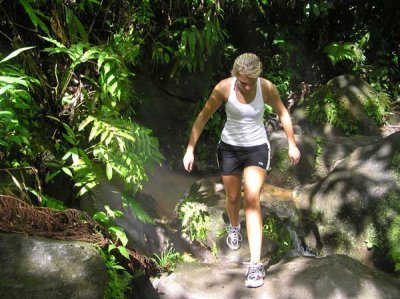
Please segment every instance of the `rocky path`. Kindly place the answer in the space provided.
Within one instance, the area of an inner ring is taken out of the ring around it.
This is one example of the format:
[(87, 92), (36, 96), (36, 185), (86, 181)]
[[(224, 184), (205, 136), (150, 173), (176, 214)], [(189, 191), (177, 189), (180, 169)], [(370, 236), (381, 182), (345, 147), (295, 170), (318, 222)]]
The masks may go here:
[(246, 270), (246, 264), (206, 264), (192, 263), (179, 265), (175, 272), (171, 274), (164, 274), (158, 278), (153, 278), (142, 291), (141, 298), (148, 299), (230, 299), (234, 298), (259, 299), (293, 299), (358, 298), (363, 299), (394, 298), (400, 298), (400, 285), (398, 281), (381, 272), (372, 269), (344, 255), (334, 255), (321, 258), (313, 258), (299, 257), (283, 260), (276, 264), (270, 266), (266, 265), (266, 276), (262, 287), (254, 289), (244, 288), (244, 274)]

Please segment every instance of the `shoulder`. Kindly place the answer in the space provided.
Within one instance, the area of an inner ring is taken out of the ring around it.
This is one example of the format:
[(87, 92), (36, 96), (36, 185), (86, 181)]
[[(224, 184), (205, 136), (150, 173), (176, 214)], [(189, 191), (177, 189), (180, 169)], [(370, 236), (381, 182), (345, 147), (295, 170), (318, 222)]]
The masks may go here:
[(271, 81), (270, 81), (264, 78), (260, 77), (260, 81), (262, 89), (266, 91), (270, 91), (277, 88), (276, 87)]
[(264, 78), (261, 78), (260, 76), (260, 80), (263, 97), (265, 102), (267, 102), (270, 100), (277, 99), (275, 98), (280, 98), (278, 90), (276, 86), (270, 81)]
[(229, 97), (229, 94), (233, 78), (231, 77), (222, 80), (215, 85), (213, 92), (214, 93), (220, 97), (225, 100)]

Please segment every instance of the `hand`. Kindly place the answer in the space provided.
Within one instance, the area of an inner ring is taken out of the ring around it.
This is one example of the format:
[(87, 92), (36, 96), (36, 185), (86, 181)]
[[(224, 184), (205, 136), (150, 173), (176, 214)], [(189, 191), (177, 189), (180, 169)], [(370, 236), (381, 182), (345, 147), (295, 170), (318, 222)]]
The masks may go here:
[(184, 156), (183, 161), (184, 167), (187, 172), (191, 172), (193, 167), (194, 161), (194, 156), (193, 152), (189, 151), (187, 151)]
[(297, 146), (291, 146), (293, 147), (289, 147), (289, 152), (288, 150), (289, 157), (292, 163), (292, 165), (297, 165), (299, 162), (301, 155), (301, 154)]

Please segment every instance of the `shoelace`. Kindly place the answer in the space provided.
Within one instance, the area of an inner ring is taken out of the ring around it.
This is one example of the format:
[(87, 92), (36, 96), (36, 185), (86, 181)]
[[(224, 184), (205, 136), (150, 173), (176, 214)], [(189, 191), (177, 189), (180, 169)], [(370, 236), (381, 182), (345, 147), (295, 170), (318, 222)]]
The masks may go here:
[(240, 227), (238, 228), (230, 226), (229, 227), (229, 232), (228, 232), (232, 243), (236, 244), (238, 242), (242, 241), (242, 236), (240, 232)]
[(256, 279), (258, 276), (263, 277), (262, 269), (257, 265), (250, 265), (248, 271), (248, 275), (247, 277), (251, 279)]

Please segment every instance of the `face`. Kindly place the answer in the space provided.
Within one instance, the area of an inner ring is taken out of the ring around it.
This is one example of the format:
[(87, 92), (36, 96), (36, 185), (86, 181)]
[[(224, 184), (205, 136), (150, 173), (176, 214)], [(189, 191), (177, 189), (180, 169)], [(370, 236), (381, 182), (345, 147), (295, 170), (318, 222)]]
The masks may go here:
[(250, 78), (245, 75), (241, 74), (240, 73), (237, 77), (237, 85), (241, 91), (247, 93), (251, 91), (255, 88), (257, 80), (257, 78)]

